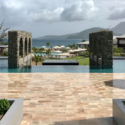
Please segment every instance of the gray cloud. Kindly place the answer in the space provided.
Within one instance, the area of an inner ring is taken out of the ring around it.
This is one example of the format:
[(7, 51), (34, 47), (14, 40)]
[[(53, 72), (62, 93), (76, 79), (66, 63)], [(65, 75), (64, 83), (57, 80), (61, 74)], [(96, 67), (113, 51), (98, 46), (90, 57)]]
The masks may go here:
[(80, 21), (85, 20), (91, 18), (93, 18), (94, 14), (98, 9), (98, 8), (94, 6), (94, 4), (92, 0), (88, 0), (90, 1), (86, 1), (84, 2), (80, 1), (76, 3), (70, 7), (69, 8), (65, 8), (63, 12), (61, 14), (61, 19), (65, 21)]
[(111, 11), (115, 10), (115, 8), (117, 7), (113, 6), (108, 9)]
[(125, 17), (125, 9), (123, 10), (119, 10), (115, 11), (110, 15), (109, 15), (108, 19), (111, 20), (124, 19)]
[[(0, 8), (3, 18), (4, 19), (6, 20), (6, 24), (11, 25), (20, 25), (24, 23), (37, 22), (51, 22), (74, 21), (79, 21), (87, 19), (93, 16), (94, 14), (94, 13), (99, 9), (95, 7), (94, 4), (93, 0), (85, 0), (87, 1), (78, 0), (77, 2), (73, 2), (73, 4), (72, 5), (68, 3), (66, 8), (64, 5), (62, 7), (60, 3), (66, 2), (64, 1), (66, 0), (62, 0), (62, 2), (57, 2), (57, 0), (53, 0), (50, 2), (49, 3), (44, 0), (35, 0), (37, 1), (31, 0), (26, 0), (28, 1), (22, 0), (21, 1), (15, 0), (11, 0), (6, 1), (2, 0), (2, 1), (0, 4)], [(57, 6), (58, 4), (58, 8)], [(52, 4), (53, 3), (55, 4)]]

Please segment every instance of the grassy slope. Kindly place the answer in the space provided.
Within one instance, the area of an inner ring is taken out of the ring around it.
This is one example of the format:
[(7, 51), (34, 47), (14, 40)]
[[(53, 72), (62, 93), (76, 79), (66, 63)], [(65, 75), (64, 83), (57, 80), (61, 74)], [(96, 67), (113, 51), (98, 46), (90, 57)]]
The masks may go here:
[[(77, 60), (79, 63), (79, 65), (89, 65), (89, 59), (90, 58), (81, 56), (77, 56), (75, 57), (63, 58), (66, 60), (70, 59)], [(52, 60), (54, 59), (49, 59)]]

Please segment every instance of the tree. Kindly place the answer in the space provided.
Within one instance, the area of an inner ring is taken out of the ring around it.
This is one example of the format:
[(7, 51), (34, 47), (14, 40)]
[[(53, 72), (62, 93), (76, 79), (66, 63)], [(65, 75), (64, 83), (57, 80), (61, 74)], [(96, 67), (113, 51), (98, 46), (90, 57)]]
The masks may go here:
[(51, 51), (50, 50), (46, 50), (46, 55), (48, 55), (48, 57), (51, 53)]
[(3, 40), (8, 38), (8, 35), (7, 30), (10, 28), (3, 28), (3, 26), (4, 20), (0, 26), (0, 44), (3, 45)]
[(47, 41), (46, 46), (50, 46), (50, 43), (48, 42)]
[(32, 49), (34, 53), (34, 57), (37, 52), (37, 48), (33, 47)]
[(51, 49), (52, 51), (52, 47), (51, 45)]
[(8, 42), (5, 42), (4, 45), (8, 45)]
[(82, 42), (86, 42), (86, 40), (82, 40)]
[(6, 51), (4, 51), (4, 56), (8, 56), (8, 52)]
[(43, 48), (41, 48), (39, 49), (40, 55), (43, 53), (44, 53), (45, 49)]
[(39, 61), (39, 55), (35, 55), (35, 58), (36, 66)]

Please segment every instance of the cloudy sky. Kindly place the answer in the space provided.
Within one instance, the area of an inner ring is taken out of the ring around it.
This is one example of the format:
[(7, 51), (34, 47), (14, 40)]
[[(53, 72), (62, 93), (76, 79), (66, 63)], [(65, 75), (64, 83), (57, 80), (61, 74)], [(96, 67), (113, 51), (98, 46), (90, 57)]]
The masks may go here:
[(40, 37), (46, 35), (60, 35), (79, 32), (86, 29), (94, 27), (111, 28), (115, 26), (119, 23), (125, 21), (125, 0), (49, 0), (51, 1), (45, 0), (0, 0), (0, 24), (4, 19), (4, 26), (6, 27), (10, 27), (10, 30), (21, 30), (29, 32), (33, 32), (32, 33), (33, 38)]

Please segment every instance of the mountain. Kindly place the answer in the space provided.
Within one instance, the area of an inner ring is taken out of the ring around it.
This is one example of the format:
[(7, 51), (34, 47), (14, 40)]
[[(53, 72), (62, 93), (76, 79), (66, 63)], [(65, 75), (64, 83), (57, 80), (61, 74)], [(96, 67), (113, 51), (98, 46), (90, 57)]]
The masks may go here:
[(75, 35), (77, 33), (71, 33), (73, 34), (59, 35), (61, 36), (55, 35), (48, 35), (41, 37), (37, 37), (40, 39), (67, 39), (67, 37), (71, 35)]
[[(80, 32), (75, 35), (71, 35), (68, 37), (66, 38), (69, 39), (89, 39), (89, 34), (96, 31), (104, 30), (104, 28), (96, 27), (92, 28), (91, 28)], [(123, 34), (113, 32), (113, 35), (116, 36), (122, 35)]]
[[(89, 39), (89, 34), (93, 32), (98, 31), (105, 29), (106, 28), (95, 27), (94, 28), (90, 28), (77, 33), (68, 34), (64, 35), (58, 35), (60, 36), (56, 35), (49, 35), (41, 37), (37, 37), (40, 39)], [(120, 23), (113, 28), (112, 28), (108, 30), (113, 31), (113, 36), (120, 36), (124, 34), (125, 34), (125, 22), (122, 22)]]
[(122, 22), (120, 23), (113, 28), (109, 29), (112, 31), (116, 33), (125, 34), (125, 22)]

